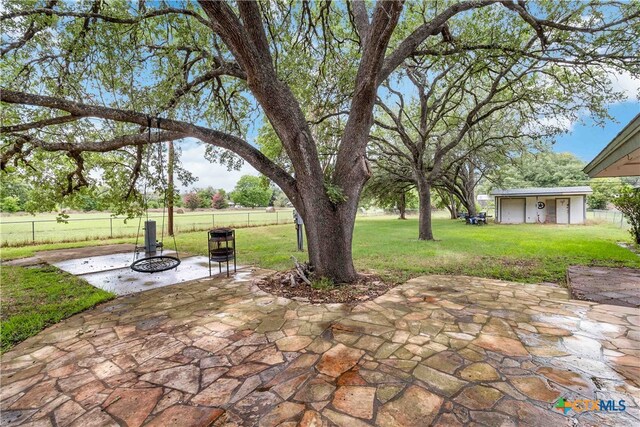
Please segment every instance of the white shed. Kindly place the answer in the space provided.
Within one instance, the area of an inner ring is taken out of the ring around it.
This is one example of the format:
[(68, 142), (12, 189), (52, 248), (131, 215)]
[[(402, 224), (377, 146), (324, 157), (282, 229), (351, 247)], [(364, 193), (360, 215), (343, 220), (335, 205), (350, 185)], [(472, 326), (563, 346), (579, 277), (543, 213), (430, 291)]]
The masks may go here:
[(491, 194), (495, 199), (496, 212), (495, 217), (496, 222), (507, 224), (532, 223), (582, 224), (586, 221), (586, 196), (593, 193), (589, 186), (580, 186), (578, 187), (534, 188), (495, 190)]

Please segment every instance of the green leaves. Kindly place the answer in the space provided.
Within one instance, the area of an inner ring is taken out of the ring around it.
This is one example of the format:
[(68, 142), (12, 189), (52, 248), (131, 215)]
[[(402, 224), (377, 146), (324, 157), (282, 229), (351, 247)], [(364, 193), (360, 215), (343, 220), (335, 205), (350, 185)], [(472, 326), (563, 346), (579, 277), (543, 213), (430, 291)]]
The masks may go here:
[(511, 165), (504, 168), (498, 173), (494, 173), (494, 179), (498, 179), (501, 188), (544, 187), (573, 186), (587, 185), (589, 178), (583, 171), (584, 163), (574, 155), (570, 153), (557, 153), (549, 151), (535, 154), (526, 154), (517, 160)]
[(635, 243), (640, 245), (640, 188), (633, 188), (629, 186), (623, 186), (620, 190), (618, 195), (613, 200), (614, 205), (624, 214), (627, 221), (630, 225), (630, 232), (633, 237)]
[(230, 193), (230, 197), (233, 202), (244, 207), (264, 207), (268, 205), (271, 199), (273, 192), (268, 186), (265, 186), (260, 177), (249, 175), (245, 175), (241, 177), (233, 191)]
[(335, 205), (345, 202), (347, 198), (344, 194), (343, 189), (338, 186), (326, 180), (325, 179), (324, 185), (325, 191), (330, 201)]

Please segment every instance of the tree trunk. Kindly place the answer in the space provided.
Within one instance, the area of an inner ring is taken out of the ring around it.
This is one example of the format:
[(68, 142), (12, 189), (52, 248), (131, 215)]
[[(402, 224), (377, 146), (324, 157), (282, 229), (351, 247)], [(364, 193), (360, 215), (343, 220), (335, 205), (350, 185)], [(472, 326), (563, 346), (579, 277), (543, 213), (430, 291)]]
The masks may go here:
[(450, 219), (455, 219), (454, 213), (454, 209), (452, 209), (452, 206), (448, 203), (446, 203), (445, 206), (448, 211), (449, 211), (450, 215)]
[(453, 194), (449, 194), (450, 201), (449, 206), (449, 210), (451, 214), (451, 219), (456, 219), (458, 218), (457, 205), (455, 198)]
[(329, 278), (338, 283), (351, 283), (357, 279), (357, 274), (353, 264), (352, 251), (352, 239), (358, 200), (341, 202), (338, 206), (334, 206), (326, 196), (323, 198), (308, 198), (304, 200), (304, 211), (298, 210), (303, 216), (309, 259), (316, 275)]
[(469, 212), (470, 216), (476, 216), (477, 214), (475, 195), (475, 174), (472, 165), (469, 165), (469, 170), (467, 178), (464, 184), (465, 196), (467, 200)]
[(168, 231), (168, 235), (173, 237), (174, 233), (174, 199), (175, 195), (174, 180), (174, 172), (175, 152), (174, 145), (173, 141), (168, 141), (168, 182), (166, 198), (167, 196), (168, 221), (167, 225)]
[(463, 166), (451, 185), (452, 187), (450, 190), (456, 194), (467, 211), (468, 215), (472, 217), (477, 215), (475, 195), (475, 187), (477, 183), (475, 179), (475, 174), (473, 165), (469, 163)]
[(464, 201), (464, 205), (468, 212), (469, 216), (475, 216), (477, 215), (477, 211), (476, 207), (475, 202), (472, 198), (465, 197)]
[(404, 220), (406, 219), (406, 194), (403, 190), (400, 195), (400, 198), (398, 203), (398, 207), (400, 216), (399, 219)]
[(419, 240), (434, 240), (432, 228), (431, 205), (431, 183), (423, 176), (419, 176), (417, 180), (417, 184), (419, 200)]

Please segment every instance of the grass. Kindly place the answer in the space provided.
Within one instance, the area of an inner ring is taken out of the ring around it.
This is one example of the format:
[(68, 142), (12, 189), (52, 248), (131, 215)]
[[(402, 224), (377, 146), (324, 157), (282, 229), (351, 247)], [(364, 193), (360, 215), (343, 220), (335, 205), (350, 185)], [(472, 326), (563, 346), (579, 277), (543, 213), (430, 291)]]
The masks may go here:
[[(138, 231), (139, 219), (135, 218), (126, 221), (122, 218), (111, 218), (109, 212), (99, 212), (95, 213), (72, 213), (66, 223), (56, 221), (56, 215), (51, 213), (31, 215), (22, 213), (18, 214), (0, 214), (1, 246), (19, 246), (35, 243), (53, 243), (90, 240), (114, 237), (134, 237)], [(292, 222), (292, 208), (279, 208), (277, 213), (267, 213), (263, 207), (258, 209), (237, 210), (233, 209), (225, 210), (187, 211), (183, 214), (176, 214), (174, 227), (179, 232), (186, 232), (196, 230), (205, 230), (214, 226), (224, 226), (243, 227)], [(149, 212), (149, 217), (156, 220), (159, 234), (162, 221), (162, 212)]]
[[(564, 283), (566, 270), (569, 265), (587, 265), (640, 267), (640, 257), (619, 246), (615, 242), (630, 240), (627, 231), (609, 223), (584, 226), (540, 225), (535, 224), (468, 226), (461, 221), (434, 218), (434, 234), (437, 241), (418, 241), (417, 236), (417, 219), (403, 221), (387, 218), (361, 218), (356, 222), (353, 251), (356, 266), (359, 270), (377, 273), (386, 279), (400, 282), (422, 274), (459, 274), (531, 283), (544, 282)], [(238, 259), (241, 264), (253, 264), (272, 269), (286, 269), (292, 267), (291, 256), (295, 256), (301, 261), (306, 261), (306, 254), (295, 251), (295, 233), (292, 225), (243, 229), (237, 230)], [(202, 233), (186, 233), (178, 237), (179, 249), (195, 254), (206, 255), (206, 239)]]
[(25, 339), (36, 334), (43, 329), (74, 314), (94, 306), (99, 303), (114, 298), (113, 294), (93, 287), (83, 280), (51, 266), (41, 267), (28, 267), (2, 266), (0, 273), (0, 280), (2, 287), (2, 295), (0, 299), (0, 352), (4, 352)]
[(312, 288), (318, 290), (327, 291), (332, 289), (335, 287), (335, 283), (330, 279), (323, 277), (321, 278), (316, 280), (312, 280), (311, 285)]
[(135, 243), (135, 238), (128, 237), (130, 238), (125, 238), (88, 240), (53, 243), (45, 243), (30, 245), (11, 247), (0, 247), (0, 259), (6, 261), (21, 258), (31, 257), (37, 252), (51, 250), (76, 248), (83, 247), (91, 247), (95, 246), (128, 243)]
[[(353, 253), (357, 270), (376, 273), (388, 280), (399, 282), (424, 274), (457, 274), (501, 279), (529, 283), (547, 282), (564, 283), (566, 268), (570, 265), (626, 266), (640, 268), (640, 257), (632, 252), (617, 245), (617, 241), (630, 241), (629, 233), (611, 222), (584, 226), (540, 225), (529, 224), (509, 225), (466, 226), (462, 221), (436, 218), (433, 224), (436, 241), (417, 241), (417, 219), (402, 221), (385, 217), (358, 218), (355, 226)], [(1, 317), (0, 350), (5, 351), (16, 343), (36, 333), (47, 326), (114, 296), (109, 293), (93, 288), (85, 282), (53, 267), (27, 268), (2, 266), (1, 273), (2, 294), (0, 299)], [(295, 230), (291, 224), (237, 229), (238, 262), (242, 265), (255, 265), (265, 268), (284, 270), (292, 267), (291, 255), (303, 262), (307, 260), (306, 253), (296, 251)], [(121, 243), (132, 243), (135, 239), (128, 238), (1, 248), (0, 258), (4, 260), (32, 256), (36, 251)], [(177, 235), (179, 251), (206, 256), (207, 242), (205, 232), (188, 232)], [(331, 289), (330, 282), (319, 280), (313, 286), (318, 289)]]
[[(400, 282), (422, 274), (460, 274), (532, 283), (541, 282), (564, 283), (566, 268), (570, 265), (587, 265), (640, 267), (640, 258), (629, 250), (619, 247), (616, 242), (630, 240), (628, 232), (614, 224), (606, 223), (585, 226), (541, 225), (537, 224), (468, 226), (461, 221), (438, 218), (434, 219), (434, 233), (436, 241), (417, 241), (417, 219), (402, 221), (385, 217), (358, 218), (355, 229), (353, 251), (356, 267), (360, 270), (374, 272), (389, 280)], [(243, 265), (251, 264), (266, 268), (281, 270), (292, 267), (291, 256), (306, 262), (306, 253), (296, 251), (295, 232), (292, 224), (237, 229), (238, 262)], [(0, 255), (4, 260), (33, 255), (35, 251), (94, 245), (98, 243), (133, 242), (132, 238), (115, 241), (83, 242), (29, 246), (18, 248), (3, 248)], [(203, 231), (178, 234), (177, 243), (180, 251), (206, 256), (206, 235)]]

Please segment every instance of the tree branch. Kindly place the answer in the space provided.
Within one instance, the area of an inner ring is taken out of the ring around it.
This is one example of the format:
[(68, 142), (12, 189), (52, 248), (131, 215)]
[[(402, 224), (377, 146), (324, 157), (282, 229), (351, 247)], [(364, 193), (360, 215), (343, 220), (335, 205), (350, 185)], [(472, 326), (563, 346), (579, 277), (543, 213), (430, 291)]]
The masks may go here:
[(91, 152), (107, 152), (119, 149), (128, 146), (134, 146), (164, 142), (173, 141), (187, 137), (187, 135), (177, 132), (166, 131), (152, 133), (150, 139), (146, 132), (119, 136), (110, 140), (101, 141), (63, 142), (57, 142), (45, 141), (26, 134), (17, 134), (11, 135), (20, 139), (46, 151)]
[(523, 1), (519, 0), (516, 4), (510, 1), (506, 1), (501, 3), (503, 6), (519, 14), (523, 20), (529, 24), (534, 30), (539, 40), (540, 40), (543, 51), (545, 50), (547, 45), (549, 44), (548, 39), (541, 24), (526, 10), (526, 5)]
[(331, 113), (326, 114), (318, 119), (316, 120), (308, 120), (307, 123), (315, 125), (317, 125), (330, 118), (342, 115), (348, 115), (350, 111), (346, 110), (341, 110), (343, 111), (339, 111)]
[(35, 122), (28, 123), (17, 125), (8, 126), (4, 126), (0, 127), (0, 133), (10, 133), (19, 132), (32, 129), (37, 129), (42, 128), (48, 126), (66, 123), (79, 120), (83, 117), (79, 115), (66, 115), (42, 120)]
[(353, 12), (354, 21), (355, 23), (356, 29), (361, 40), (361, 44), (365, 44), (368, 36), (369, 28), (370, 24), (368, 14), (364, 0), (353, 0), (349, 2), (349, 4)]
[[(296, 180), (257, 149), (242, 139), (233, 135), (211, 129), (172, 119), (161, 119), (159, 129), (176, 132), (198, 139), (203, 142), (233, 151), (249, 163), (260, 172), (267, 176), (285, 191), (289, 191), (294, 197), (298, 194)], [(135, 124), (146, 127), (148, 123), (148, 115), (128, 110), (91, 105), (49, 96), (37, 95), (0, 88), (0, 101), (8, 103), (52, 108), (62, 110), (74, 115), (79, 115)]]
[(107, 22), (119, 24), (136, 24), (143, 20), (160, 16), (173, 14), (190, 16), (194, 18), (199, 22), (208, 27), (211, 27), (211, 23), (196, 12), (185, 9), (173, 8), (167, 8), (152, 11), (134, 18), (120, 18), (97, 13), (61, 11), (45, 8), (38, 8), (29, 10), (7, 13), (0, 16), (0, 22), (10, 19), (14, 19), (18, 17), (23, 17), (42, 14), (64, 17), (87, 18), (99, 19)]
[[(38, 32), (46, 28), (47, 24), (36, 25), (36, 21), (31, 21), (27, 30), (20, 39), (12, 43), (10, 43), (1, 49), (0, 50), (0, 57), (2, 57), (6, 54), (12, 50), (17, 49), (21, 47), (34, 37)], [(49, 0), (44, 10), (49, 12), (45, 12), (45, 14), (50, 16), (52, 9), (58, 1), (56, 0)], [(0, 18), (0, 22), (2, 21)]]
[(428, 22), (423, 24), (411, 33), (408, 37), (404, 39), (392, 53), (385, 58), (383, 66), (377, 78), (379, 84), (386, 80), (390, 74), (408, 58), (417, 48), (422, 43), (430, 36), (437, 35), (441, 33), (442, 28), (450, 18), (463, 11), (479, 8), (488, 6), (500, 0), (478, 0), (476, 1), (471, 1), (456, 3), (446, 9)]

